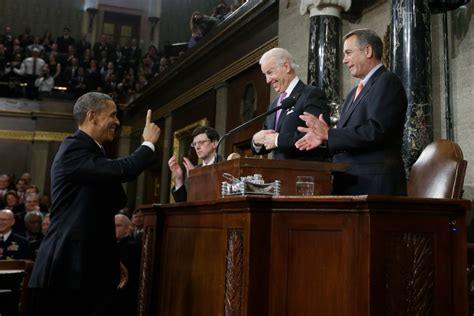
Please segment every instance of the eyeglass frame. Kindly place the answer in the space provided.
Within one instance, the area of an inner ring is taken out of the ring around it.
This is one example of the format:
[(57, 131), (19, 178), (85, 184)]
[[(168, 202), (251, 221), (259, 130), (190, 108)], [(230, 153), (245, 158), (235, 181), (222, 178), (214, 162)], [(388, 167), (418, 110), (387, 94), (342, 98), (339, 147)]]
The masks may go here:
[(211, 140), (209, 139), (205, 140), (201, 140), (196, 142), (193, 142), (189, 145), (193, 148), (196, 148), (197, 145), (202, 146), (207, 142), (211, 142)]

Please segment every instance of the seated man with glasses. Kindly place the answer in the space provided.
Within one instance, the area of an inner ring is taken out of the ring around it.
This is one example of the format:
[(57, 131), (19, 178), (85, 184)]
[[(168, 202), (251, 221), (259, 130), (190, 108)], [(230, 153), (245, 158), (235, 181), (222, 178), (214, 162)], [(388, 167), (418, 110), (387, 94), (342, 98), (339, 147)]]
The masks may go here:
[[(216, 153), (219, 136), (216, 130), (210, 127), (202, 126), (194, 129), (191, 136), (193, 140), (191, 145), (195, 150), (198, 157), (203, 162), (196, 167), (206, 166), (222, 161), (224, 159)], [(184, 179), (184, 174), (183, 170), (179, 164), (176, 155), (174, 155), (169, 159), (168, 163), (171, 173), (175, 180), (175, 186), (172, 190), (173, 197), (176, 202), (185, 202), (187, 199), (187, 191)], [(190, 170), (196, 168), (187, 157), (183, 157), (183, 164), (186, 170), (186, 175), (188, 175)]]

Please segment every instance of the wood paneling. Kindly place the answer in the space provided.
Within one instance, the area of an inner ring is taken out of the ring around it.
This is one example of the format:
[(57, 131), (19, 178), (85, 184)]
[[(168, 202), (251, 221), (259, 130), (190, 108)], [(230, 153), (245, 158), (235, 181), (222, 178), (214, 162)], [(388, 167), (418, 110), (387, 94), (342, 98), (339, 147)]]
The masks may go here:
[(151, 287), (149, 301), (156, 302), (160, 315), (298, 315), (352, 316), (405, 315), (448, 315), (463, 316), (467, 314), (465, 211), (472, 207), (468, 200), (421, 199), (401, 197), (364, 196), (329, 196), (308, 198), (247, 196), (226, 198), (208, 202), (167, 205), (158, 205), (146, 211), (145, 218), (163, 217), (150, 225), (157, 227), (154, 270), (144, 271), (144, 276), (159, 272), (160, 278), (144, 280), (144, 285)]
[[(248, 120), (243, 117), (244, 96), (246, 87), (251, 84), (254, 88), (255, 94), (255, 109), (254, 117), (265, 112), (269, 104), (270, 92), (269, 85), (265, 82), (265, 77), (262, 73), (259, 65), (255, 64), (254, 66), (248, 69), (229, 81), (228, 107), (227, 118), (227, 130), (234, 128)], [(238, 152), (241, 156), (245, 156), (245, 150), (250, 148), (250, 142), (253, 135), (262, 128), (263, 120), (262, 120), (230, 136), (226, 140), (226, 156), (232, 152)]]

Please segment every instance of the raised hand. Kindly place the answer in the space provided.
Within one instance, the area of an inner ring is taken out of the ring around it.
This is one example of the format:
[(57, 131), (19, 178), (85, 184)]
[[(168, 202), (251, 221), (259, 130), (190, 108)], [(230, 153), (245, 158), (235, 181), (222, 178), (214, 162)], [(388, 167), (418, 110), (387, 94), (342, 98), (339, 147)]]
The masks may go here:
[(152, 111), (149, 109), (146, 116), (146, 121), (142, 136), (143, 136), (144, 141), (148, 141), (154, 144), (156, 144), (159, 139), (161, 131), (159, 127), (154, 123), (152, 121)]
[(177, 161), (176, 155), (174, 155), (169, 159), (168, 164), (169, 168), (172, 174), (175, 178), (175, 185), (176, 187), (180, 187), (183, 183), (183, 171), (181, 167), (179, 165)]
[(295, 143), (296, 148), (300, 150), (310, 150), (316, 148), (322, 144), (328, 139), (329, 127), (323, 118), (322, 113), (318, 118), (310, 113), (304, 112), (304, 114), (299, 116), (305, 122), (308, 127), (298, 127), (298, 131), (305, 133), (307, 134)]
[(189, 171), (195, 168), (195, 167), (188, 158), (184, 157), (183, 158), (183, 163), (186, 169), (187, 174), (189, 177)]

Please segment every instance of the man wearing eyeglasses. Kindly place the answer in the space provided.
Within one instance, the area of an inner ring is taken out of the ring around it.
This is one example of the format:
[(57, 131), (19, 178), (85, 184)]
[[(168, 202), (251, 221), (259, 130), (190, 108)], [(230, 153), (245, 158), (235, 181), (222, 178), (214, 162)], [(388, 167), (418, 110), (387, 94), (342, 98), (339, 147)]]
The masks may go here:
[[(196, 167), (207, 166), (222, 161), (223, 159), (216, 151), (219, 138), (219, 135), (215, 129), (206, 126), (202, 126), (193, 130), (191, 137), (193, 140), (190, 146), (194, 148), (198, 158), (203, 162)], [(175, 180), (175, 185), (172, 190), (173, 197), (176, 202), (185, 202), (187, 199), (187, 192), (183, 169), (181, 167), (178, 162), (176, 155), (174, 155), (169, 159), (168, 163), (171, 173)], [(183, 157), (183, 164), (186, 170), (186, 175), (188, 175), (190, 170), (196, 168), (187, 157)]]

